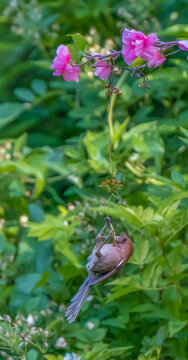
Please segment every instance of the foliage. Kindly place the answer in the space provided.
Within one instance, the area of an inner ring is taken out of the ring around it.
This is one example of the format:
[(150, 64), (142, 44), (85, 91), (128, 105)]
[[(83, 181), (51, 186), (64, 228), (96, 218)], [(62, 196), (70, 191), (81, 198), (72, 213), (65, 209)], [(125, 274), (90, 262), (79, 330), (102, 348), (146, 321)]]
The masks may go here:
[[(2, 359), (15, 358), (31, 360), (67, 360), (79, 358), (91, 360), (136, 358), (140, 360), (167, 359), (187, 360), (187, 347), (188, 327), (187, 318), (188, 304), (187, 260), (188, 252), (187, 224), (188, 186), (187, 163), (188, 148), (187, 65), (184, 55), (174, 54), (164, 65), (149, 76), (150, 89), (140, 88), (138, 81), (125, 74), (115, 79), (115, 84), (124, 94), (120, 97), (113, 95), (109, 116), (113, 150), (112, 157), (115, 176), (122, 186), (116, 187), (112, 181), (108, 149), (108, 131), (106, 118), (107, 102), (103, 83), (95, 79), (90, 71), (81, 75), (79, 84), (64, 82), (60, 79), (53, 79), (50, 67), (57, 45), (71, 42), (70, 33), (76, 42), (76, 32), (86, 35), (87, 46), (96, 50), (110, 41), (119, 46), (120, 42), (119, 34), (123, 27), (133, 27), (146, 33), (155, 31), (166, 40), (188, 38), (188, 30), (185, 24), (187, 16), (187, 1), (115, 1), (108, 0), (86, 1), (44, 1), (1, 0), (0, 28), (3, 35), (0, 44), (1, 73), (0, 138), (0, 188), (1, 192), (0, 213), (0, 306), (2, 317), (0, 323), (0, 347)], [(115, 277), (93, 288), (76, 322), (70, 325), (64, 318), (64, 311), (86, 275), (84, 266), (94, 244), (96, 235), (104, 224), (104, 216), (108, 213), (118, 234), (123, 230), (133, 239), (134, 253), (126, 267)], [(112, 185), (114, 194), (109, 194)]]

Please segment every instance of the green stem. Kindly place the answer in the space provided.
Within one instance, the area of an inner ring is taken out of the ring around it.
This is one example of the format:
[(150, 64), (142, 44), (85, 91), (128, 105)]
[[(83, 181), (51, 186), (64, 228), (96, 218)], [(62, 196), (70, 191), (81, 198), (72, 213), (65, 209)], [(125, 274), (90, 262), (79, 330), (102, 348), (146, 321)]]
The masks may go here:
[[(111, 98), (108, 116), (108, 120), (110, 132), (110, 136), (113, 138), (114, 133), (113, 122), (113, 110), (115, 103), (115, 99), (116, 101), (117, 94), (112, 94)], [(125, 79), (127, 75), (127, 72), (123, 72), (123, 73), (120, 78), (116, 85), (117, 88), (120, 88)]]

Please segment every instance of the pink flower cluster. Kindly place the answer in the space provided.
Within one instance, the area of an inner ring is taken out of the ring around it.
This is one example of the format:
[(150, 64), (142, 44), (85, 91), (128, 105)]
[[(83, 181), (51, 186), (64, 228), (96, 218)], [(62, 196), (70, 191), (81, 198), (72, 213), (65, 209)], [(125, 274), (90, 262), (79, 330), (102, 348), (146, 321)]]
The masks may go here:
[(57, 70), (52, 74), (55, 76), (57, 76), (62, 75), (65, 81), (69, 81), (73, 80), (76, 82), (78, 82), (78, 76), (81, 72), (79, 66), (75, 65), (76, 66), (71, 66), (69, 63), (71, 59), (70, 53), (67, 46), (61, 45), (57, 48), (56, 54), (57, 52), (57, 54), (53, 61), (51, 68)]
[(155, 33), (150, 34), (147, 36), (143, 33), (139, 31), (133, 29), (129, 30), (125, 28), (122, 35), (122, 44), (123, 42), (122, 50), (120, 51), (111, 50), (111, 53), (108, 55), (102, 55), (98, 53), (91, 53), (91, 55), (84, 55), (88, 59), (85, 63), (78, 65), (70, 65), (71, 58), (70, 53), (67, 46), (61, 45), (57, 48), (57, 54), (53, 61), (51, 68), (57, 70), (52, 74), (55, 76), (63, 75), (64, 80), (69, 81), (73, 80), (78, 83), (78, 75), (81, 73), (80, 66), (86, 64), (95, 59), (97, 60), (93, 66), (95, 70), (95, 76), (99, 77), (103, 80), (109, 78), (111, 74), (114, 69), (115, 61), (121, 54), (126, 64), (130, 65), (132, 61), (139, 57), (146, 61), (148, 67), (156, 67), (162, 64), (166, 59), (161, 53), (170, 48), (178, 44), (179, 49), (188, 51), (188, 40), (175, 41), (169, 42), (163, 42), (158, 39)]
[(136, 59), (137, 57), (141, 57), (142, 59), (147, 61), (148, 67), (152, 67), (153, 66), (157, 67), (158, 66), (166, 60), (160, 53), (158, 49), (154, 44), (155, 43), (159, 40), (156, 35), (156, 34), (153, 33), (147, 36), (146, 36), (141, 32), (140, 31), (124, 29), (122, 37), (123, 46), (122, 49), (122, 55), (124, 59), (125, 62), (129, 65), (130, 65), (132, 61)]

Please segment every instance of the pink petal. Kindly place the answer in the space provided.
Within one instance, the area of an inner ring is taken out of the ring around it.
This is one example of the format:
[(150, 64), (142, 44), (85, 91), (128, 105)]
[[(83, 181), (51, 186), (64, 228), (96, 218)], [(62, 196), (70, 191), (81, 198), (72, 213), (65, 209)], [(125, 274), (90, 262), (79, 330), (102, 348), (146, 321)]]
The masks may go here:
[(59, 70), (55, 70), (57, 71), (53, 72), (53, 76), (59, 76), (63, 74), (63, 71)]
[(61, 45), (57, 48), (56, 52), (57, 54), (52, 63), (51, 68), (57, 70), (52, 74), (55, 76), (62, 75), (66, 66), (69, 62), (71, 57), (67, 46)]
[(136, 40), (135, 43), (135, 53), (136, 57), (141, 56), (143, 52), (144, 45), (144, 41), (142, 40)]
[(151, 33), (153, 34), (149, 34), (146, 38), (146, 41), (147, 45), (152, 45), (159, 40), (156, 35), (155, 33)]
[(95, 76), (99, 76), (101, 79), (102, 80), (103, 80), (109, 77), (111, 73), (111, 63), (108, 63), (108, 65), (105, 61), (99, 60), (95, 63), (96, 68), (95, 66)]
[(108, 78), (110, 76), (111, 72), (111, 66), (109, 66), (105, 68), (102, 72), (100, 76), (101, 79), (104, 80)]
[(188, 40), (181, 40), (183, 41), (178, 41), (179, 48), (182, 50), (188, 51)]
[(144, 47), (142, 53), (140, 54), (141, 58), (145, 60), (149, 60), (150, 58), (155, 56), (157, 50), (156, 47), (151, 45), (151, 46), (146, 47), (148, 46), (146, 46)]
[(76, 82), (78, 82), (79, 81), (78, 76), (81, 72), (80, 68), (77, 66), (71, 66), (69, 63), (65, 68), (63, 72), (63, 77), (65, 81), (69, 81), (74, 80)]
[(124, 45), (126, 43), (128, 39), (131, 40), (144, 39), (145, 37), (145, 36), (142, 32), (134, 30), (134, 29), (129, 30), (125, 28), (122, 35), (122, 41)]
[(131, 31), (125, 28), (122, 34), (122, 42), (125, 43), (127, 38), (128, 38)]
[(61, 60), (62, 58), (64, 62), (69, 63), (70, 59), (71, 58), (70, 53), (67, 46), (62, 45), (58, 46), (58, 47), (56, 51), (57, 53), (57, 58), (58, 56)]
[(125, 62), (129, 65), (130, 65), (132, 61), (136, 59), (135, 50), (135, 48), (131, 46), (125, 45), (123, 45), (122, 50), (122, 55)]
[(152, 66), (156, 67), (162, 64), (166, 59), (167, 58), (162, 57), (160, 53), (156, 50), (156, 52), (154, 56), (152, 58), (151, 56), (149, 60), (148, 58), (148, 67), (152, 67)]

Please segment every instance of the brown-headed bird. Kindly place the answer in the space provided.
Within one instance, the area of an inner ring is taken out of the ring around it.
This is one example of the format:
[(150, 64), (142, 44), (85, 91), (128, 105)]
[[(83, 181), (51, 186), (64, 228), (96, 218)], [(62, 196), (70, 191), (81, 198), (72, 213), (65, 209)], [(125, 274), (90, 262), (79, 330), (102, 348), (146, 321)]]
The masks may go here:
[[(71, 305), (67, 309), (65, 315), (69, 321), (69, 322), (73, 322), (76, 318), (88, 294), (90, 287), (110, 277), (116, 273), (120, 269), (125, 265), (132, 254), (133, 250), (133, 245), (130, 239), (123, 233), (119, 236), (115, 236), (115, 233), (109, 217), (106, 218), (107, 222), (96, 238), (96, 245), (88, 259), (87, 268), (88, 276), (83, 283), (76, 294), (71, 300)], [(112, 244), (105, 244), (105, 241), (113, 234), (114, 240)], [(102, 236), (108, 224), (110, 227), (110, 233), (106, 236)]]

